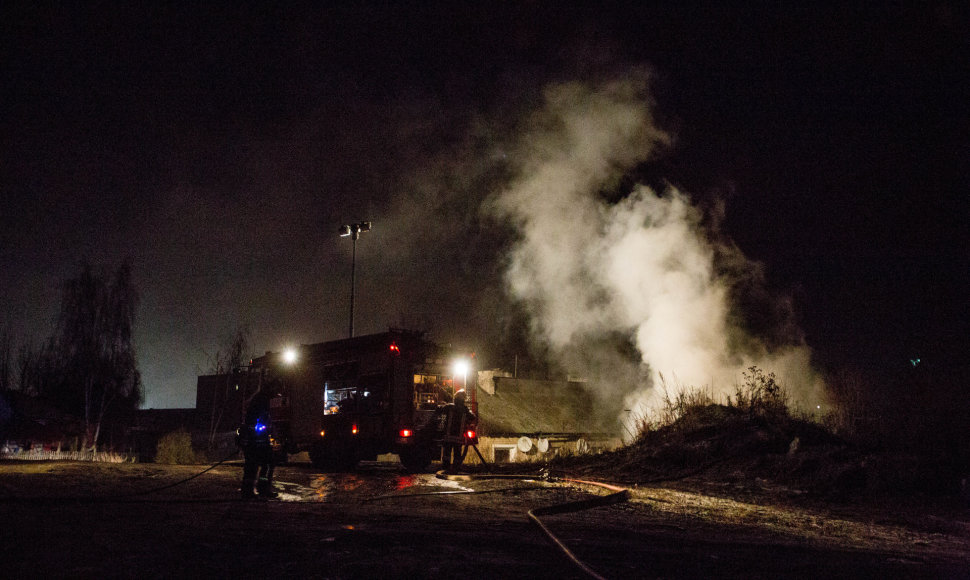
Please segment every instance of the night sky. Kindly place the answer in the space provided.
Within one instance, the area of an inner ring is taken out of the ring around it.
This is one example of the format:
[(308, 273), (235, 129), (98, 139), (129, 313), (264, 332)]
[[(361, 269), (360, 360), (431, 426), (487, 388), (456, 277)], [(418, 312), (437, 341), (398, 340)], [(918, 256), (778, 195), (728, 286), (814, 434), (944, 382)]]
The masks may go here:
[[(670, 137), (648, 158), (629, 167), (602, 199), (618, 201), (634, 182), (679, 188), (705, 213), (705, 224), (763, 269), (765, 292), (786, 300), (820, 371), (851, 367), (878, 374), (905, 368), (913, 357), (944, 368), (966, 367), (969, 331), (970, 233), (970, 14), (962, 2), (818, 8), (807, 2), (771, 9), (730, 10), (717, 4), (635, 9), (612, 3), (478, 2), (457, 8), (447, 3), (342, 8), (338, 2), (308, 9), (279, 2), (258, 8), (206, 3), (188, 8), (5, 1), (0, 20), (0, 330), (37, 344), (52, 333), (63, 281), (77, 274), (83, 259), (112, 271), (130, 258), (141, 297), (135, 340), (149, 408), (194, 406), (195, 377), (237, 326), (250, 326), (256, 352), (344, 337), (348, 324), (351, 242), (337, 235), (339, 226), (370, 219), (375, 226), (357, 242), (357, 335), (402, 326), (427, 330), (434, 338), (483, 353), (483, 365), (509, 367), (523, 330), (522, 313), (506, 295), (504, 273), (515, 231), (482, 207), (508, 180), (530, 112), (541, 107), (547, 86), (647, 75), (653, 122)], [(752, 327), (766, 315), (748, 311)]]

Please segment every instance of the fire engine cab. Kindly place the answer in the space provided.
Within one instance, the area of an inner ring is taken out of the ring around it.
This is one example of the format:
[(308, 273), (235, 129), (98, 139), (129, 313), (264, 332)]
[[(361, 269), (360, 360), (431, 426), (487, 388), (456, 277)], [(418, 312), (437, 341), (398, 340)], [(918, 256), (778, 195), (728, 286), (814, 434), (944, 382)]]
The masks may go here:
[[(274, 438), (288, 454), (307, 451), (315, 467), (333, 470), (351, 469), (361, 460), (375, 460), (378, 454), (396, 453), (407, 470), (418, 471), (426, 470), (432, 461), (441, 457), (441, 434), (436, 431), (435, 412), (451, 401), (457, 389), (465, 389), (472, 412), (477, 412), (474, 372), (469, 372), (469, 357), (428, 341), (419, 333), (393, 329), (388, 332), (303, 346), (288, 352), (268, 352), (252, 361), (250, 367), (250, 388), (256, 390), (270, 382), (281, 395), (270, 403)], [(468, 444), (478, 443), (474, 430), (464, 433)]]

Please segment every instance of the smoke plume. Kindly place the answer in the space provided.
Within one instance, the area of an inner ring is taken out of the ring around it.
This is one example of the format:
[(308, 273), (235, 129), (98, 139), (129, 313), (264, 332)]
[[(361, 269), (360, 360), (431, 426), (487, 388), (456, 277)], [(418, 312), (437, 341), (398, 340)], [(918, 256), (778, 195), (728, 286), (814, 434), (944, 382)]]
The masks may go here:
[(745, 369), (754, 365), (775, 374), (797, 400), (807, 403), (816, 397), (820, 383), (810, 367), (810, 353), (797, 331), (771, 344), (747, 331), (735, 299), (741, 285), (756, 283), (761, 270), (729, 242), (719, 241), (704, 225), (702, 212), (686, 194), (671, 187), (658, 191), (640, 183), (618, 201), (611, 201), (602, 192), (615, 190), (621, 176), (671, 142), (669, 136), (654, 125), (645, 74), (637, 74), (624, 80), (593, 85), (567, 84), (547, 88), (543, 109), (531, 118), (517, 145), (515, 175), (508, 187), (492, 200), (490, 210), (513, 225), (518, 236), (508, 260), (506, 279), (510, 294), (530, 310), (533, 337), (554, 355), (565, 371), (586, 378), (614, 416), (625, 416), (624, 410), (643, 412), (657, 401), (661, 373), (669, 389), (701, 388), (717, 397), (733, 393)]

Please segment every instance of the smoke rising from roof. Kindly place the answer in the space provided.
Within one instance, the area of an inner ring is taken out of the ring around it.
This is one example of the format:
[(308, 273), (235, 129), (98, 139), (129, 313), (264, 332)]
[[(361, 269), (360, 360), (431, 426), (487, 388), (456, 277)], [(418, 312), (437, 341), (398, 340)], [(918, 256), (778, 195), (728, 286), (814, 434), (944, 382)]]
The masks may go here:
[(509, 257), (506, 279), (511, 296), (524, 303), (531, 314), (532, 336), (552, 353), (566, 372), (586, 378), (615, 417), (625, 409), (639, 410), (656, 402), (659, 373), (675, 388), (699, 387), (718, 395), (732, 394), (743, 370), (753, 365), (774, 373), (803, 403), (818, 397), (820, 383), (810, 366), (810, 351), (788, 320), (785, 338), (771, 344), (747, 331), (735, 300), (741, 291), (756, 287), (761, 271), (728, 242), (720, 241), (704, 224), (702, 212), (687, 195), (670, 186), (660, 192), (640, 183), (619, 201), (610, 203), (601, 192), (615, 189), (621, 177), (671, 141), (670, 136), (656, 127), (651, 117), (646, 75), (638, 72), (625, 79), (588, 86), (576, 83), (548, 87), (543, 109), (534, 115), (515, 149), (520, 160), (510, 185), (490, 202), (489, 210), (514, 224), (518, 235)]

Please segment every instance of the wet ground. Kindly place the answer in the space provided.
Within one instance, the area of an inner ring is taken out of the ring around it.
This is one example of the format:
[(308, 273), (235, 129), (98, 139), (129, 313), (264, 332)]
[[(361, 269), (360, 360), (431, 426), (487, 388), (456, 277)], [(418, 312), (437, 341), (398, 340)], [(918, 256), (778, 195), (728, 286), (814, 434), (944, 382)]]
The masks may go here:
[[(536, 508), (601, 497), (610, 491), (580, 483), (517, 479), (441, 479), (431, 474), (410, 475), (395, 463), (364, 463), (356, 473), (330, 475), (301, 464), (281, 467), (276, 477), (281, 501), (242, 501), (238, 499), (239, 463), (225, 464), (194, 478), (205, 466), (53, 463), (0, 463), (1, 570), (5, 577), (30, 578), (232, 577), (251, 578), (590, 578), (525, 514)], [(970, 528), (964, 518), (932, 515), (908, 520), (865, 513), (734, 500), (694, 491), (655, 487), (632, 489), (630, 502), (541, 518), (544, 523), (581, 562), (605, 578), (970, 578)]]
[(311, 465), (297, 463), (277, 468), (276, 487), (280, 494), (279, 501), (303, 501), (340, 503), (368, 501), (393, 495), (429, 493), (468, 492), (475, 490), (456, 481), (437, 477), (433, 473), (421, 474), (405, 473), (399, 464), (390, 462), (362, 462), (353, 473), (327, 473), (314, 469)]

